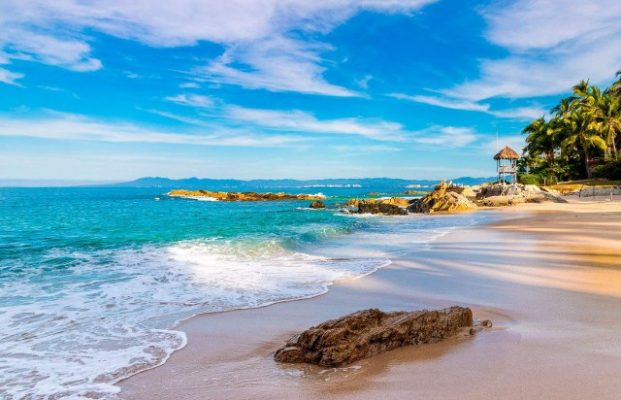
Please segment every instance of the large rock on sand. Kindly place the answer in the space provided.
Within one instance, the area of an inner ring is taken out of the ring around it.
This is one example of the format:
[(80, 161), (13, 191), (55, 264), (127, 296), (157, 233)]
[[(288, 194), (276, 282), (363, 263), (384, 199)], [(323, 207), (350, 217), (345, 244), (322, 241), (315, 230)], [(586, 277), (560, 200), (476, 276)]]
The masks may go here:
[(437, 185), (434, 190), (422, 198), (413, 200), (411, 204), (408, 208), (408, 211), (416, 213), (454, 212), (459, 211), (468, 211), (476, 209), (478, 207), (465, 196), (459, 193), (459, 189), (443, 181)]
[(399, 312), (384, 313), (376, 308), (357, 312), (339, 319), (328, 321), (307, 330), (289, 340), (285, 346), (274, 354), (275, 361), (293, 363), (309, 363), (332, 367), (336, 367), (349, 364), (357, 360), (368, 357), (403, 346), (433, 343), (452, 336), (473, 325), (472, 311), (468, 308), (454, 306), (443, 310), (433, 311)]

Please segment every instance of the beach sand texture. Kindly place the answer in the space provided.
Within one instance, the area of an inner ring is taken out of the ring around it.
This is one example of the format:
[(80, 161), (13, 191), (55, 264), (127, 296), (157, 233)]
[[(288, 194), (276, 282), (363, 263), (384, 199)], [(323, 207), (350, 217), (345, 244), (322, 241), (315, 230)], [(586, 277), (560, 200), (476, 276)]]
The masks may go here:
[[(583, 201), (573, 200), (568, 204), (531, 204), (505, 210), (503, 221), (489, 225), (456, 230), (432, 243), (423, 251), (386, 254), (394, 263), (363, 279), (336, 283), (327, 294), (311, 299), (277, 304), (264, 308), (198, 316), (183, 323), (178, 329), (188, 332), (188, 346), (173, 355), (165, 365), (139, 374), (121, 383), (123, 399), (491, 399), (620, 399), (621, 384), (621, 202), (598, 200)], [(325, 320), (366, 308), (375, 307), (388, 311), (446, 307), (452, 305), (470, 306), (476, 319), (492, 319), (494, 328), (471, 337), (460, 337), (431, 345), (398, 349), (356, 363), (346, 368), (330, 369), (305, 365), (282, 365), (273, 361), (272, 355), (291, 335)]]

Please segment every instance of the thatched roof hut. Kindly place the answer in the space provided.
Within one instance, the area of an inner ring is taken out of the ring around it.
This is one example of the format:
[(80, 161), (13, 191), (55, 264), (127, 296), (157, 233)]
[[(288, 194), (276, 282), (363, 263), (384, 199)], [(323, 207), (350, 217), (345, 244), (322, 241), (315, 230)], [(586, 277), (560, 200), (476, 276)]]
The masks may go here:
[(518, 160), (520, 157), (518, 153), (514, 150), (507, 146), (505, 146), (502, 150), (497, 153), (494, 157), (495, 160), (507, 159), (510, 160)]

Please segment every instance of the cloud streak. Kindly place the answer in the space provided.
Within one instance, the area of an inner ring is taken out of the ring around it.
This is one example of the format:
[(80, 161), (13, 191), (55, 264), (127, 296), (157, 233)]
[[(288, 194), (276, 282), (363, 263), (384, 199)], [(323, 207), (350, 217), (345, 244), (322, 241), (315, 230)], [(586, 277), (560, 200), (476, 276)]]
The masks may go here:
[(531, 106), (500, 110), (492, 110), (489, 104), (481, 103), (465, 100), (444, 97), (415, 95), (409, 95), (401, 93), (394, 93), (387, 95), (397, 99), (413, 102), (425, 104), (449, 109), (466, 111), (481, 112), (501, 118), (520, 120), (529, 120), (540, 117), (548, 113), (540, 107)]
[(239, 122), (248, 123), (275, 130), (322, 134), (355, 135), (378, 141), (386, 141), (401, 142), (407, 140), (408, 133), (400, 123), (380, 120), (354, 118), (320, 119), (307, 112), (296, 110), (289, 110), (285, 111), (279, 110), (253, 109), (236, 106), (228, 106), (226, 113), (230, 120)]
[(52, 112), (48, 117), (32, 119), (0, 117), (0, 136), (27, 137), (56, 140), (79, 140), (118, 143), (141, 143), (216, 146), (251, 147), (275, 147), (302, 142), (304, 138), (291, 135), (260, 135), (245, 131), (224, 128), (210, 129), (208, 134), (203, 131), (189, 132), (164, 131), (124, 122), (116, 123), (96, 120), (79, 115)]

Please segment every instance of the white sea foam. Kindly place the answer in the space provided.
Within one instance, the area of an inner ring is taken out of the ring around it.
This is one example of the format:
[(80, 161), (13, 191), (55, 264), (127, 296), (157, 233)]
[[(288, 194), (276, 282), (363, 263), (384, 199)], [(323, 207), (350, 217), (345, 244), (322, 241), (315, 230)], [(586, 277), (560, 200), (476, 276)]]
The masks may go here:
[(184, 333), (173, 330), (177, 321), (199, 313), (261, 306), (275, 302), (318, 295), (326, 291), (329, 284), (340, 279), (360, 277), (388, 264), (390, 260), (373, 258), (333, 259), (285, 250), (276, 242), (226, 242), (221, 240), (182, 241), (168, 246), (148, 246), (86, 253), (58, 250), (47, 253), (46, 260), (71, 259), (71, 265), (59, 273), (32, 275), (27, 282), (18, 280), (0, 282), (0, 350), (0, 399), (101, 398), (114, 399), (119, 388), (113, 384), (120, 379), (163, 363), (172, 352), (184, 346), (186, 339)]

